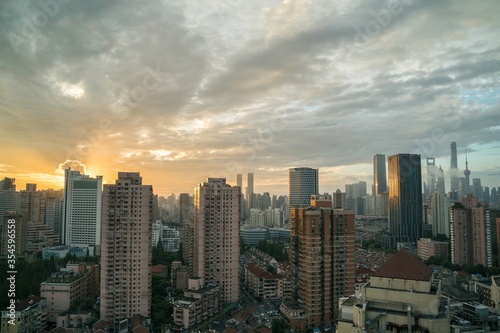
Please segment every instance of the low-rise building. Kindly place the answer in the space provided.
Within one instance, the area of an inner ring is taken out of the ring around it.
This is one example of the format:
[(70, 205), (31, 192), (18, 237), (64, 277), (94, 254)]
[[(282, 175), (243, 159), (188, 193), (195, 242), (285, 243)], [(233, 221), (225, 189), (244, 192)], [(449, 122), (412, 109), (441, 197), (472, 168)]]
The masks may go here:
[(184, 290), (188, 288), (188, 268), (187, 266), (183, 266), (181, 262), (179, 261), (174, 261), (173, 263), (172, 261), (171, 276), (172, 284), (175, 288)]
[(204, 285), (204, 279), (200, 277), (189, 279), (188, 288), (184, 293), (184, 298), (181, 299), (174, 302), (174, 307), (173, 312), (174, 322), (177, 326), (188, 329), (209, 319), (220, 311), (219, 294), (219, 286), (215, 284), (210, 284)]
[(27, 298), (16, 302), (13, 309), (2, 310), (0, 332), (5, 333), (21, 333), (38, 332), (44, 330), (46, 326), (47, 314), (47, 301), (45, 298), (38, 296), (30, 296)]
[(373, 273), (369, 283), (362, 288), (360, 295), (356, 299), (350, 298), (341, 305), (340, 316), (337, 329), (339, 333), (352, 333), (390, 331), (405, 331), (410, 329), (414, 332), (449, 332), (450, 324), (448, 299), (441, 296), (441, 281), (433, 279), (433, 271), (404, 248), (397, 253), (386, 263)]
[(428, 238), (420, 238), (417, 243), (417, 255), (423, 260), (427, 260), (431, 257), (436, 257), (444, 260), (448, 260), (448, 249), (449, 243), (445, 242), (434, 241)]
[(86, 301), (93, 302), (99, 294), (99, 269), (98, 265), (86, 265), (83, 263), (68, 263), (66, 268), (62, 268), (59, 272), (53, 273), (46, 281), (41, 283), (40, 288), (40, 292), (41, 296), (47, 299), (47, 320), (50, 322), (56, 322), (59, 314), (69, 310), (72, 303), (76, 301)]
[(254, 263), (250, 263), (245, 268), (245, 282), (250, 292), (255, 296), (263, 300), (267, 300), (288, 297), (290, 295), (283, 295), (288, 292), (286, 281), (286, 276), (283, 274), (274, 274), (269, 272), (261, 266)]
[(166, 278), (168, 274), (168, 267), (167, 265), (159, 264), (151, 267), (151, 270), (152, 276), (156, 276), (164, 278)]

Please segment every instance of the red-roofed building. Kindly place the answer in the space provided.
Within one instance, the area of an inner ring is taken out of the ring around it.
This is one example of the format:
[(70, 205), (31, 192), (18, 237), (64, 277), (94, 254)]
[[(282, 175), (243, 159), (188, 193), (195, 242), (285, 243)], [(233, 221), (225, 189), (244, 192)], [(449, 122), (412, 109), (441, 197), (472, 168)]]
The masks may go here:
[(152, 276), (156, 276), (164, 278), (166, 278), (168, 273), (168, 267), (167, 265), (159, 264), (158, 265), (152, 266), (151, 265), (151, 270)]
[(355, 285), (355, 294), (358, 295), (358, 294), (361, 290), (361, 289), (365, 284), (369, 282), (370, 278), (374, 272), (374, 271), (368, 268), (361, 266), (357, 266), (355, 270), (355, 280), (356, 278)]
[(263, 267), (253, 263), (250, 263), (245, 268), (245, 282), (250, 292), (255, 296), (264, 300), (280, 298), (290, 297), (291, 293), (291, 285), (289, 279), (283, 274), (273, 274), (266, 271)]
[(449, 299), (441, 296), (441, 280), (433, 280), (433, 271), (416, 257), (403, 248), (388, 261), (375, 271), (369, 281), (362, 289), (355, 302), (347, 302), (343, 304), (337, 328), (339, 333), (371, 331), (375, 332), (382, 331), (408, 331), (410, 326), (413, 332), (449, 332), (450, 320), (448, 311), (449, 305)]

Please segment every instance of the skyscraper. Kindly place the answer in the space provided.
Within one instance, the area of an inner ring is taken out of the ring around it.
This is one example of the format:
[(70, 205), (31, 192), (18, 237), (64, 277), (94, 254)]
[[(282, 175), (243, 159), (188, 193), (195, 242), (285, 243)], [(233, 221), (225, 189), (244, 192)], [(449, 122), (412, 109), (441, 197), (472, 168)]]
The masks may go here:
[(373, 161), (374, 191), (373, 196), (379, 195), (386, 191), (387, 189), (386, 173), (386, 169), (385, 154), (376, 154)]
[(458, 170), (457, 153), (457, 149), (456, 142), (451, 142), (451, 153), (450, 174), (450, 191), (452, 192), (452, 196), (456, 196), (454, 193), (458, 191)]
[(296, 331), (303, 331), (321, 325), (332, 325), (337, 320), (339, 299), (353, 294), (355, 289), (354, 224), (354, 211), (331, 208), (331, 195), (316, 195), (311, 201), (311, 207), (303, 208), (292, 208), (291, 228), (290, 260), (292, 267), (292, 276), (293, 284), (296, 288), (293, 293), (293, 299), (285, 299), (280, 308), (291, 328)]
[(451, 244), (452, 262), (456, 264), (473, 266), (480, 264), (488, 267), (492, 267), (492, 246), (490, 222), (490, 211), (486, 205), (479, 203), (478, 198), (473, 197), (470, 193), (466, 197), (461, 199), (461, 203), (456, 203), (450, 210)]
[(399, 154), (388, 157), (389, 184), (389, 231), (391, 235), (391, 246), (395, 247), (398, 242), (415, 242), (422, 237), (422, 189), (421, 170), (420, 155), (416, 154)]
[(87, 175), (82, 174), (78, 171), (74, 171), (69, 168), (65, 170), (65, 180), (63, 202), (63, 219), (62, 242), (66, 245), (96, 245), (100, 244), (101, 238), (101, 217), (102, 195), (102, 176), (97, 176), (94, 179)]
[(247, 212), (250, 212), (250, 209), (254, 208), (254, 174), (252, 173), (248, 173), (247, 178), (247, 186), (245, 196), (246, 201), (247, 205)]
[(289, 169), (289, 208), (298, 207), (307, 207), (310, 205), (310, 201), (311, 195), (318, 194), (319, 192), (319, 182), (318, 169), (314, 169), (305, 167), (299, 168), (293, 168)]
[(237, 186), (241, 188), (242, 188), (242, 174), (237, 174)]
[(151, 270), (152, 240), (153, 190), (151, 185), (142, 185), (142, 178), (139, 173), (119, 172), (114, 185), (104, 185), (103, 194), (102, 217), (101, 273), (100, 314), (102, 320), (117, 321), (140, 314), (149, 318), (151, 305)]
[(426, 168), (427, 179), (427, 183), (426, 194), (431, 197), (435, 190), (436, 182), (436, 174), (437, 172), (435, 164), (435, 158), (426, 158), (426, 162), (427, 170)]
[(481, 200), (484, 196), (483, 195), (483, 190), (481, 184), (481, 179), (479, 178), (473, 178), (472, 181), (472, 187), (471, 191), (473, 196), (476, 197)]
[(218, 283), (225, 302), (236, 302), (239, 298), (239, 265), (240, 243), (240, 204), (241, 190), (238, 186), (232, 187), (226, 183), (226, 178), (209, 178), (204, 182), (199, 184), (195, 190), (195, 202), (194, 230), (193, 273), (195, 277), (203, 278), (206, 283)]
[(445, 187), (444, 172), (440, 165), (438, 170), (436, 186), (436, 190), (440, 193), (445, 194), (446, 192)]

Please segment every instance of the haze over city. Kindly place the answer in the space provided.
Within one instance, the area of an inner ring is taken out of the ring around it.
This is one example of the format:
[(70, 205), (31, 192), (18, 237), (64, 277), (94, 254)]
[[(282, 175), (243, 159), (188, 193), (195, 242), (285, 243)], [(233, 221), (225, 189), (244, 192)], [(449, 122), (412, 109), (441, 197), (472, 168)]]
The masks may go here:
[(37, 183), (39, 188), (63, 188), (64, 167), (71, 166), (93, 176), (102, 174), (105, 183), (113, 183), (118, 171), (140, 171), (145, 184), (152, 184), (157, 195), (188, 192), (207, 177), (225, 177), (234, 185), (237, 173), (255, 173), (255, 192), (288, 193), (287, 168), (298, 166), (320, 168), (320, 192), (332, 192), (350, 182), (365, 181), (371, 186), (373, 154), (419, 153), (423, 159), (433, 156), (444, 169), (449, 187), (450, 141), (457, 141), (459, 170), (465, 169), (464, 153), (466, 146), (471, 178), (481, 178), (484, 185), (500, 186), (500, 31), (498, 27), (499, 2), (443, 1), (279, 1), (214, 0), (193, 3), (180, 1), (121, 2), (69, 1), (46, 9), (37, 2), (0, 2), (0, 177), (14, 177), (20, 189), (27, 183)]

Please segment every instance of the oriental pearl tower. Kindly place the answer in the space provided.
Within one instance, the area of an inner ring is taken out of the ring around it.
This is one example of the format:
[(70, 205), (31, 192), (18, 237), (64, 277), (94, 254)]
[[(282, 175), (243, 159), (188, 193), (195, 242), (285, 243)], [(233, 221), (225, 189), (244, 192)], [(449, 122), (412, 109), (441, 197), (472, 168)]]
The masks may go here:
[(465, 148), (466, 169), (464, 170), (465, 180), (465, 189), (464, 193), (467, 194), (471, 193), (470, 192), (470, 176), (471, 172), (468, 168), (467, 151)]

